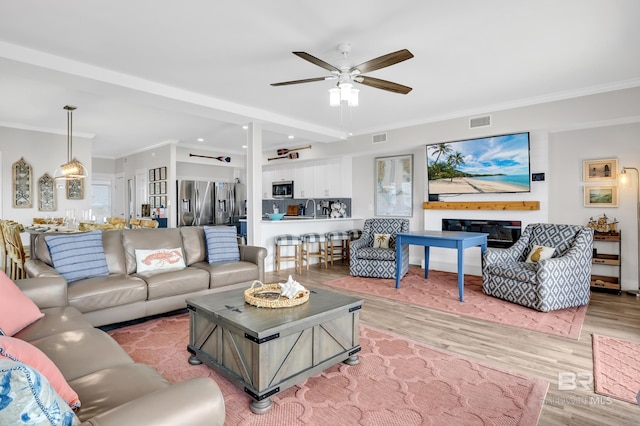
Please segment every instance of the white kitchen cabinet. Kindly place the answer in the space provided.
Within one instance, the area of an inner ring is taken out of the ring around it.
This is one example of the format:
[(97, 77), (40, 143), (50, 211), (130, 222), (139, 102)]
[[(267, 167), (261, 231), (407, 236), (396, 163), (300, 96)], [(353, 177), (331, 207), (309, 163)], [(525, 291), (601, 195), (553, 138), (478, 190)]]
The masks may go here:
[(300, 199), (309, 198), (313, 198), (315, 195), (314, 168), (313, 163), (305, 162), (307, 163), (302, 163), (296, 164), (294, 171), (294, 197)]
[(315, 163), (314, 171), (315, 179), (315, 187), (314, 196), (318, 198), (336, 197), (343, 198), (350, 198), (352, 195), (351, 189), (352, 185), (351, 166), (351, 158), (339, 159), (322, 160)]
[(274, 174), (272, 182), (281, 181), (290, 181), (294, 180), (294, 167), (293, 163), (288, 165), (283, 165), (279, 167), (273, 169)]
[(272, 185), (274, 178), (275, 169), (264, 169), (262, 173), (262, 199), (273, 199), (272, 194)]

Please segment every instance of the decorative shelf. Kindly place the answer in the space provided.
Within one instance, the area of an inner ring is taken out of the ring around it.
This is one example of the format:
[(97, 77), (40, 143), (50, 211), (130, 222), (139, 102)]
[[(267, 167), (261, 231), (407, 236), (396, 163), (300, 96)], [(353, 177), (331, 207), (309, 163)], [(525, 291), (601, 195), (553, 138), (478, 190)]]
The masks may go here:
[(423, 202), (423, 209), (446, 210), (540, 210), (540, 201), (516, 201), (512, 202), (506, 201), (498, 201), (496, 202)]

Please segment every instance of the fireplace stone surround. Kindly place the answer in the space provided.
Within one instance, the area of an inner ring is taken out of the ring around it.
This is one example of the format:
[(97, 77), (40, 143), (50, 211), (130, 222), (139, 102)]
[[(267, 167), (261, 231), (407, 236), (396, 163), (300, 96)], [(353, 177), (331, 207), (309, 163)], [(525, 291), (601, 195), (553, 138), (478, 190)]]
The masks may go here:
[(489, 234), (487, 241), (488, 247), (501, 248), (507, 248), (514, 244), (520, 237), (522, 225), (521, 221), (505, 220), (489, 220), (467, 219), (450, 219), (442, 218), (442, 231), (480, 232)]

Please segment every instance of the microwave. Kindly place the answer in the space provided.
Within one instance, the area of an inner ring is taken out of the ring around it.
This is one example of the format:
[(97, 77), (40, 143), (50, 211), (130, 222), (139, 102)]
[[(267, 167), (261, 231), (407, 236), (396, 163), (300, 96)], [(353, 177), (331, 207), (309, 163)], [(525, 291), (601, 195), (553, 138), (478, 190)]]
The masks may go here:
[(272, 183), (272, 198), (293, 198), (293, 181), (279, 181)]

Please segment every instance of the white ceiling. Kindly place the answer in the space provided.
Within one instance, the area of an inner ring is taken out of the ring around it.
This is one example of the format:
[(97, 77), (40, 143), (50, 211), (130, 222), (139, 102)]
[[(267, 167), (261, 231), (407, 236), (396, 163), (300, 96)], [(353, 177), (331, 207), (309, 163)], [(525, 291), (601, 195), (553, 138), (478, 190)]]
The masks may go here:
[[(185, 145), (205, 147), (218, 155), (241, 151), (247, 139), (241, 125), (254, 120), (263, 123), (265, 150), (339, 140), (350, 132), (357, 135), (494, 110), (640, 85), (640, 2), (636, 0), (541, 0), (533, 1), (491, 0), (424, 1), (394, 0), (307, 1), (297, 0), (247, 0), (234, 2), (149, 0), (118, 2), (7, 0), (0, 2), (0, 125), (66, 134), (66, 104), (75, 105), (74, 135), (93, 137), (93, 154), (100, 157), (115, 158), (174, 139)], [(360, 106), (350, 110), (328, 107), (328, 92), (335, 80), (272, 88), (269, 83), (324, 76), (330, 73), (290, 53), (301, 50), (339, 67), (343, 61), (335, 46), (342, 42), (351, 42), (350, 66), (406, 47), (415, 55), (413, 59), (367, 74), (413, 87), (409, 95), (400, 95), (360, 85)]]

